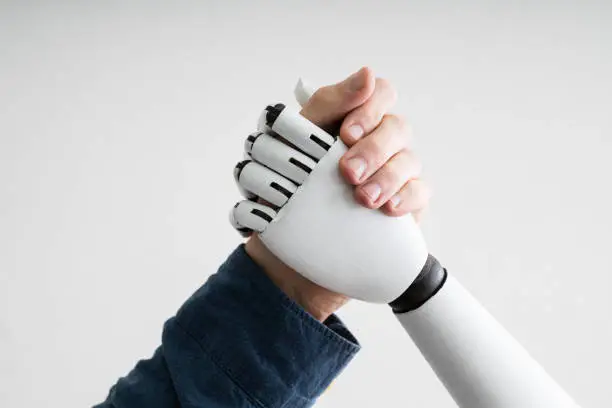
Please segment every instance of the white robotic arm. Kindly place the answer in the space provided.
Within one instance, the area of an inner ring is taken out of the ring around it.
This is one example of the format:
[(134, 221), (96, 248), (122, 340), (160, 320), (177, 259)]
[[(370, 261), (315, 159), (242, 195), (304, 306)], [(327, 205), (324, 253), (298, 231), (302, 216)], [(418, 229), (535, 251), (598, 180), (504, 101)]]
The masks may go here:
[[(232, 224), (245, 236), (255, 230), (269, 249), (285, 263), (319, 285), (364, 301), (389, 304), (400, 322), (458, 405), (463, 408), (566, 408), (578, 406), (480, 304), (429, 254), (419, 229), (410, 215), (394, 218), (360, 206), (353, 200), (352, 187), (343, 181), (338, 170), (338, 160), (346, 150), (345, 145), (295, 112), (280, 104), (266, 107), (257, 133), (248, 136), (245, 147), (252, 160), (243, 161), (236, 166), (235, 177), (247, 199), (237, 204), (230, 214)], [(301, 86), (295, 91), (299, 101), (303, 103), (309, 95)], [(297, 148), (290, 147), (278, 139), (282, 138)], [(255, 201), (262, 198), (266, 204)]]

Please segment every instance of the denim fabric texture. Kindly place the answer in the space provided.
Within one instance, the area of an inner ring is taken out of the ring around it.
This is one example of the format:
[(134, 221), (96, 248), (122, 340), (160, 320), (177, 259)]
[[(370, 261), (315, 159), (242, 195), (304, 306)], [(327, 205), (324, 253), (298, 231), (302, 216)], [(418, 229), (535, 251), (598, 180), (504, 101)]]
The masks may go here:
[(239, 245), (214, 275), (187, 300), (175, 316), (165, 322), (161, 343), (151, 358), (139, 361), (129, 374), (119, 379), (111, 389), (106, 401), (95, 407), (102, 408), (123, 408), (142, 407), (155, 408), (188, 407), (223, 408), (227, 407), (298, 408), (311, 406), (360, 349), (360, 345), (335, 314), (321, 324), (277, 288), (245, 252), (244, 245)]

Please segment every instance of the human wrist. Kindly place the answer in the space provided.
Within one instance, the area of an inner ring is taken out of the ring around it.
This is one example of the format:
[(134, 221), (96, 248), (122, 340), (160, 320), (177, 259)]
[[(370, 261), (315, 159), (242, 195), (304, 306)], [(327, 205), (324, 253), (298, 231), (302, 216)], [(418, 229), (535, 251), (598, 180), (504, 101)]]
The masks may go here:
[(245, 251), (262, 270), (275, 285), (280, 289), (291, 299), (316, 319), (322, 322), (341, 307), (348, 302), (349, 298), (345, 296), (327, 289), (318, 285), (304, 277), (286, 265), (269, 251), (257, 236), (253, 235), (245, 244)]

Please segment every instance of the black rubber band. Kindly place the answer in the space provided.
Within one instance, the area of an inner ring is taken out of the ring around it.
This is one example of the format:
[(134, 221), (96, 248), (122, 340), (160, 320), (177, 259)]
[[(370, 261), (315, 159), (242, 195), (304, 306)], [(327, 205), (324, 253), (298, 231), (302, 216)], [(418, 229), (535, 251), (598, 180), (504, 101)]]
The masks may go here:
[(417, 277), (406, 291), (396, 299), (389, 303), (394, 313), (399, 314), (408, 312), (417, 309), (427, 302), (431, 298), (441, 289), (446, 281), (447, 276), (447, 272), (435, 257), (428, 255), (427, 261)]

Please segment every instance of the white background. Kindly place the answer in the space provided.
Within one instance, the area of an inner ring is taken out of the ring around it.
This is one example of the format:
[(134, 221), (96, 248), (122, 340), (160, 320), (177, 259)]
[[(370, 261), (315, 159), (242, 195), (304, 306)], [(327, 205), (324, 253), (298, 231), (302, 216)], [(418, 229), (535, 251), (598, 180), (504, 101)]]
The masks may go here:
[[(260, 111), (267, 103), (292, 99), (292, 87), (300, 74), (319, 84), (339, 80), (365, 64), (393, 82), (401, 95), (396, 110), (411, 119), (427, 177), (436, 192), (423, 228), (432, 250), (584, 407), (612, 407), (609, 368), (612, 364), (610, 233), (612, 229), (610, 178), (612, 171), (612, 6), (606, 2), (347, 1), (150, 3), (98, 2), (0, 3), (0, 407), (87, 407), (103, 399), (112, 384), (159, 344), (162, 325), (241, 240), (226, 221), (229, 209), (239, 197), (230, 172), (241, 156), (244, 137), (253, 130)], [(386, 307), (352, 303), (340, 313), (363, 344), (363, 351), (321, 399), (318, 407), (358, 406), (453, 407), (453, 403)]]

